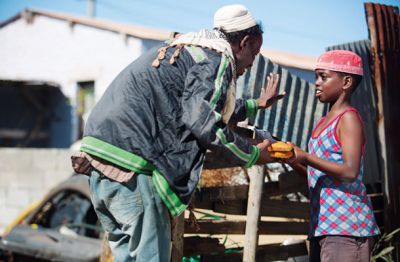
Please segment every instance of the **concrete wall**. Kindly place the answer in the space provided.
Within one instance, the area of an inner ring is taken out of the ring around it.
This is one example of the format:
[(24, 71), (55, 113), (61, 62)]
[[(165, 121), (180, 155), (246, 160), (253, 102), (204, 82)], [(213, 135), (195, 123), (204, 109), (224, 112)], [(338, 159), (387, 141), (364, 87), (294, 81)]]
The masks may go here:
[(50, 189), (68, 177), (73, 173), (70, 162), (70, 156), (73, 151), (60, 149), (28, 149), (6, 148), (0, 148), (0, 234), (2, 234), (6, 226), (17, 217), (19, 213), (25, 209), (31, 203), (41, 199)]

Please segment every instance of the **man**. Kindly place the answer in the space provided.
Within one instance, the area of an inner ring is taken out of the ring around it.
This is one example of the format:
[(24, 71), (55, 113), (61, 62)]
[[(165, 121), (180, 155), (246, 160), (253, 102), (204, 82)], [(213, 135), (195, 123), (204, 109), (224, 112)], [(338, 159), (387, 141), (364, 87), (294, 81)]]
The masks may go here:
[(248, 167), (256, 164), (263, 164), (271, 160), (266, 150), (268, 141), (257, 144), (234, 133), (229, 127), (255, 113), (258, 108), (265, 108), (277, 100), (276, 95), (278, 76), (272, 75), (258, 100), (235, 100), (236, 78), (250, 68), (262, 44), (262, 29), (245, 7), (240, 5), (224, 6), (216, 12), (214, 18), (215, 30), (180, 35), (169, 44), (159, 49), (144, 54), (121, 72), (110, 85), (91, 113), (86, 124), (81, 149), (81, 156), (72, 158), (76, 171), (90, 174), (91, 198), (97, 214), (109, 237), (110, 246), (116, 261), (168, 261), (170, 254), (170, 213), (174, 218), (185, 210), (196, 187), (207, 149), (223, 153), (231, 162)]

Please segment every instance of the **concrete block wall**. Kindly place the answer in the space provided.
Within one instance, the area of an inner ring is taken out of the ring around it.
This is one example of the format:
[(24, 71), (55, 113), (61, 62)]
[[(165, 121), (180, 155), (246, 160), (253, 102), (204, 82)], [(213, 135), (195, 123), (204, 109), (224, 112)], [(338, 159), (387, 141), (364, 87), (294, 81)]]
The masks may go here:
[(73, 172), (70, 161), (70, 155), (74, 152), (67, 149), (28, 149), (6, 148), (0, 148), (0, 234), (3, 234), (5, 228), (10, 223), (27, 207), (32, 203), (43, 198), (50, 189), (70, 176)]

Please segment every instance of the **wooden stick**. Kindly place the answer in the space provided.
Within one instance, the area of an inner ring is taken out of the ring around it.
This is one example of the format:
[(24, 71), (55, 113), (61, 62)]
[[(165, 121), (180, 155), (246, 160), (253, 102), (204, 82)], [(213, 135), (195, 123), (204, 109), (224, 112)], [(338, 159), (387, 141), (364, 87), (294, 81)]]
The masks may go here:
[(247, 209), (247, 215), (245, 235), (245, 240), (243, 252), (243, 262), (254, 262), (256, 257), (256, 252), (258, 244), (258, 223), (260, 219), (260, 211), (262, 195), (264, 180), (265, 173), (264, 172), (264, 166), (255, 166), (249, 169), (250, 184), (249, 187), (249, 195)]
[(171, 258), (171, 262), (181, 262), (183, 257), (184, 239), (184, 220), (185, 222), (184, 215), (184, 211), (179, 217), (175, 218), (175, 223), (174, 227), (172, 231), (172, 237)]

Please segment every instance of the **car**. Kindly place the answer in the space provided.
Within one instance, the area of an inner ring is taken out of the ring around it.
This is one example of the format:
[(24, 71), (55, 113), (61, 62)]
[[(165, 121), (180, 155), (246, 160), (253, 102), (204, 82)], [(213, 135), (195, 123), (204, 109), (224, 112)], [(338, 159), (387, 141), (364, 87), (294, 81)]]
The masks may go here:
[(0, 262), (3, 255), (3, 261), (99, 261), (102, 251), (102, 241), (104, 233), (90, 200), (89, 192), (88, 177), (84, 175), (75, 174), (54, 188), (40, 201), (33, 204), (21, 213), (21, 214), (11, 225), (7, 227), (0, 242)]

